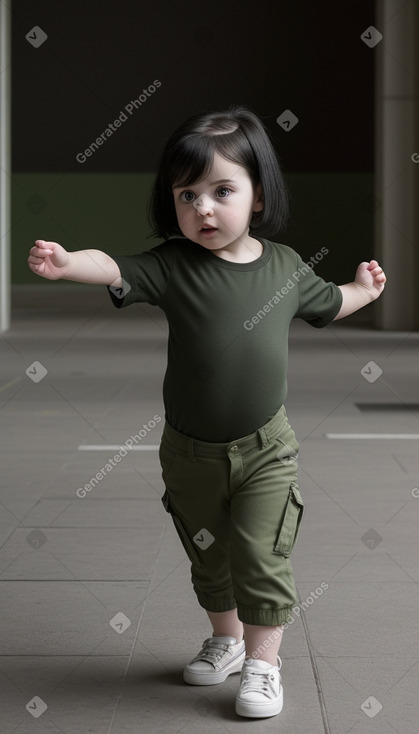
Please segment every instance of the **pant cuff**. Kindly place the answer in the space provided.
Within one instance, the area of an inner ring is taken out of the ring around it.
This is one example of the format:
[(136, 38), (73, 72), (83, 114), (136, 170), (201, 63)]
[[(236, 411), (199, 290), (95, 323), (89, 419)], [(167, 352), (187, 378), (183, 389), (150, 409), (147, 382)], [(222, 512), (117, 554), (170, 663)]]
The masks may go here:
[(237, 604), (233, 596), (217, 597), (211, 596), (193, 586), (194, 590), (197, 596), (199, 604), (206, 610), (212, 612), (222, 612), (229, 611), (236, 608)]
[(278, 609), (270, 610), (249, 608), (238, 605), (238, 618), (244, 623), (253, 625), (268, 626), (276, 626), (281, 625), (287, 622), (291, 616), (293, 607), (291, 605)]

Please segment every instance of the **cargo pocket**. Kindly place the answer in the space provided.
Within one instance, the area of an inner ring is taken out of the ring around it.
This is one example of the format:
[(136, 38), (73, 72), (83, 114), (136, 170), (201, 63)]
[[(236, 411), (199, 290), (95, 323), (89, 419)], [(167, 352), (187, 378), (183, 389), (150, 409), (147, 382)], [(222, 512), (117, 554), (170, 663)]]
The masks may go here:
[(296, 542), (303, 513), (304, 505), (298, 486), (295, 482), (291, 482), (283, 519), (276, 542), (274, 546), (273, 552), (286, 557), (290, 556)]
[(191, 563), (199, 567), (202, 565), (197, 551), (192, 540), (189, 537), (180, 518), (173, 512), (167, 490), (166, 490), (162, 496), (161, 500), (166, 511), (171, 515), (175, 528), (186, 553)]

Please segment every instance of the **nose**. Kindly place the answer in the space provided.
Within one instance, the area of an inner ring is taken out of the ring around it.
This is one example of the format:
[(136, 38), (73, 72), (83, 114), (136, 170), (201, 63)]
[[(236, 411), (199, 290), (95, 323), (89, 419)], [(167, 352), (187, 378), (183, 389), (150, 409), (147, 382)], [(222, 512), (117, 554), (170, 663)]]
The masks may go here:
[(196, 209), (198, 213), (202, 215), (209, 214), (213, 213), (214, 206), (214, 202), (212, 198), (205, 194), (201, 194), (193, 203), (193, 205)]

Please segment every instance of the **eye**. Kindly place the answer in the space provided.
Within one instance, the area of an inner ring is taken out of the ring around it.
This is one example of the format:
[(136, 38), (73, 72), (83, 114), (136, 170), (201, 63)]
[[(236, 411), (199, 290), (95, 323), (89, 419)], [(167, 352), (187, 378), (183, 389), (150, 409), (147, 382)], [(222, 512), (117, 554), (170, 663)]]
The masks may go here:
[(181, 200), (189, 202), (193, 200), (194, 196), (193, 192), (191, 191), (183, 191), (180, 196)]
[[(226, 198), (230, 195), (229, 194), (231, 191), (232, 190), (227, 187), (223, 186), (224, 187), (220, 187), (217, 191), (217, 195), (219, 195), (219, 198)], [(220, 193), (220, 192), (225, 192), (221, 194)]]

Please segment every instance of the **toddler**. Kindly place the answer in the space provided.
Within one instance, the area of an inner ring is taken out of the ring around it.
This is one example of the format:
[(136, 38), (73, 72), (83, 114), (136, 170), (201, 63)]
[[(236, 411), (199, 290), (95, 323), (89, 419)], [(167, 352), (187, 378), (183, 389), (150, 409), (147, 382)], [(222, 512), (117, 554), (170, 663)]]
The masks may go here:
[(147, 251), (131, 256), (110, 255), (98, 250), (67, 251), (57, 243), (37, 239), (27, 261), (32, 271), (42, 277), (105, 284), (116, 308), (143, 301), (163, 309), (169, 324), (168, 359), (163, 385), (165, 421), (159, 452), (165, 490), (161, 501), (170, 515), (191, 564), (191, 579), (198, 603), (205, 609), (214, 631), (183, 671), (184, 682), (194, 685), (212, 685), (224, 681), (231, 673), (242, 672), (234, 710), (241, 716), (259, 718), (275, 716), (282, 710), (283, 696), (279, 650), (283, 629), (298, 599), (290, 559), (297, 537), (305, 505), (297, 481), (298, 444), (285, 410), (288, 333), (291, 320), (299, 317), (318, 329), (357, 310), (380, 296), (387, 278), (376, 260), (359, 264), (353, 282), (341, 286), (323, 280), (291, 247), (272, 241), (287, 221), (288, 201), (283, 175), (268, 134), (259, 118), (245, 106), (232, 106), (226, 110), (201, 113), (190, 118), (174, 132), (165, 146), (149, 204), (149, 220), (155, 236), (165, 241)]

